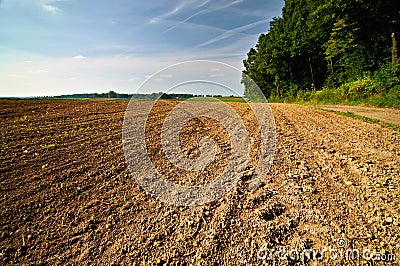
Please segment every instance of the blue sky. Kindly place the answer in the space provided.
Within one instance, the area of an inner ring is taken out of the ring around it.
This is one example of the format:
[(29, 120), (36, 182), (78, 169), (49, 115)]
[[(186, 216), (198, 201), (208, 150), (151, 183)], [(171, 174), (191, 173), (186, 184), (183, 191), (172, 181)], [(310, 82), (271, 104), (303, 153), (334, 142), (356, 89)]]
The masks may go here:
[(113, 89), (119, 92), (132, 93), (152, 74), (172, 64), (190, 60), (214, 60), (226, 63), (242, 70), (242, 62), (250, 47), (254, 46), (260, 33), (266, 32), (272, 18), (281, 14), (283, 0), (150, 0), (144, 1), (120, 0), (0, 0), (0, 96), (28, 96), (53, 95), (88, 92), (106, 92)]

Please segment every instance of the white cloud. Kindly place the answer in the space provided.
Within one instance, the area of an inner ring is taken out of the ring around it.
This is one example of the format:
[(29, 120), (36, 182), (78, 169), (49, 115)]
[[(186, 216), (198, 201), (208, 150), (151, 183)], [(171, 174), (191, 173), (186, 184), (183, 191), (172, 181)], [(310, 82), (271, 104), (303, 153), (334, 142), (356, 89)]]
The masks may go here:
[(59, 12), (60, 10), (60, 9), (52, 5), (48, 4), (43, 4), (42, 7), (44, 11), (55, 14)]
[(29, 64), (33, 62), (31, 60), (27, 60), (23, 62), (25, 63), (29, 63)]
[(155, 24), (160, 20), (157, 18), (153, 18), (149, 20), (149, 24)]
[(79, 59), (77, 60), (81, 59), (83, 59), (87, 58), (81, 55), (77, 55), (72, 57), (74, 59)]

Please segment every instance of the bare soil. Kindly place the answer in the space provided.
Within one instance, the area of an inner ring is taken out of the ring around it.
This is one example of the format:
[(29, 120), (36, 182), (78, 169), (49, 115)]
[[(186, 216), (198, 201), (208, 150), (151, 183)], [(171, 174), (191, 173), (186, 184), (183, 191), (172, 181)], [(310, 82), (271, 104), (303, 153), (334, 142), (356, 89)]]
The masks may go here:
[[(362, 250), (368, 248), (376, 254), (396, 254), (398, 259), (391, 264), (398, 264), (400, 256), (400, 189), (399, 185), (400, 161), (400, 132), (381, 126), (303, 106), (284, 104), (271, 104), (276, 123), (277, 148), (273, 166), (265, 176), (265, 185), (249, 193), (247, 182), (245, 175), (236, 187), (219, 200), (203, 206), (193, 207), (174, 207), (156, 200), (141, 189), (127, 168), (122, 148), (121, 131), (127, 102), (10, 100), (1, 100), (0, 105), (1, 150), (0, 181), (0, 265), (160, 265), (165, 264), (190, 265), (256, 265), (264, 263), (279, 265), (293, 265), (298, 262), (291, 260), (260, 260), (256, 255), (261, 248), (277, 249), (282, 248), (300, 250), (310, 248), (320, 251), (327, 247), (338, 248), (336, 239), (345, 238), (349, 248)], [(210, 167), (224, 166), (229, 142), (221, 129), (212, 122), (198, 120), (184, 129), (183, 140), (197, 141), (195, 136), (209, 134), (220, 145), (218, 161)], [(247, 111), (247, 104), (231, 103), (251, 130), (252, 118)], [(157, 170), (166, 171), (161, 155), (149, 148), (157, 163)], [(251, 156), (256, 156), (258, 132), (250, 132), (254, 138), (251, 143)], [(195, 184), (205, 181), (170, 175), (171, 179)], [(176, 102), (159, 102), (160, 114), (170, 109)], [(326, 261), (321, 264), (367, 264), (367, 261), (344, 261), (337, 262)], [(183, 145), (182, 150), (189, 156), (196, 156), (196, 148)], [(250, 164), (254, 164), (254, 158), (250, 158)]]
[(400, 110), (396, 109), (371, 107), (359, 106), (336, 105), (324, 105), (322, 106), (316, 106), (317, 108), (336, 111), (345, 112), (349, 112), (361, 116), (376, 119), (399, 126), (400, 126)]

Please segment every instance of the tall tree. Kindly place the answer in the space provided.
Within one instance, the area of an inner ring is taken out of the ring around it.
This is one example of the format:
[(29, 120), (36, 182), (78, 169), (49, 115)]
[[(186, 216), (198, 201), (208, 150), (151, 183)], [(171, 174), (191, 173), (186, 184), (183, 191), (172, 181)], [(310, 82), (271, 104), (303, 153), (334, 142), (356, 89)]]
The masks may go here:
[(330, 74), (328, 79), (329, 85), (336, 85), (339, 83), (344, 82), (362, 73), (362, 61), (360, 53), (360, 45), (356, 43), (355, 35), (358, 30), (356, 27), (348, 25), (345, 19), (338, 19), (334, 24), (328, 41), (324, 45), (326, 48), (325, 52), (326, 58), (329, 64)]

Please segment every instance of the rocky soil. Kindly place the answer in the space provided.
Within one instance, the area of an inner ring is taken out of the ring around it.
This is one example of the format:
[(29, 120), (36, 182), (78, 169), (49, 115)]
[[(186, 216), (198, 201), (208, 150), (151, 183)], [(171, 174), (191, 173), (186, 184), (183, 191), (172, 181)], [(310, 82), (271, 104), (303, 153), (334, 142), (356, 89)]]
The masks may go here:
[[(276, 151), (274, 163), (265, 177), (264, 186), (252, 191), (248, 190), (248, 176), (256, 163), (258, 135), (246, 104), (232, 103), (232, 107), (240, 114), (252, 136), (249, 168), (237, 186), (217, 201), (198, 207), (176, 207), (161, 202), (148, 195), (138, 184), (127, 168), (122, 147), (121, 132), (127, 102), (10, 100), (1, 100), (0, 105), (1, 150), (0, 181), (0, 264), (9, 265), (214, 265), (257, 265), (261, 264), (284, 265), (302, 264), (290, 250), (312, 249), (319, 253), (325, 248), (334, 248), (341, 252), (348, 249), (371, 250), (371, 259), (333, 261), (327, 257), (319, 264), (374, 264), (373, 260), (391, 257), (391, 264), (398, 264), (400, 257), (400, 144), (400, 131), (303, 106), (284, 104), (271, 104), (276, 123)], [(229, 141), (222, 128), (212, 121), (195, 120), (183, 130), (182, 143), (190, 143), (206, 135), (216, 139), (220, 147), (212, 171), (200, 181), (186, 176), (172, 173), (167, 177), (176, 182), (201, 183), (213, 178), (229, 159)], [(148, 142), (150, 153), (160, 172), (170, 172), (163, 163), (163, 155), (156, 152), (157, 136), (149, 134)], [(159, 102), (159, 119), (177, 103)], [(195, 146), (183, 145), (182, 150), (189, 157), (199, 153)], [(305, 258), (306, 263), (315, 264), (317, 255)], [(161, 123), (156, 118), (153, 123)]]

